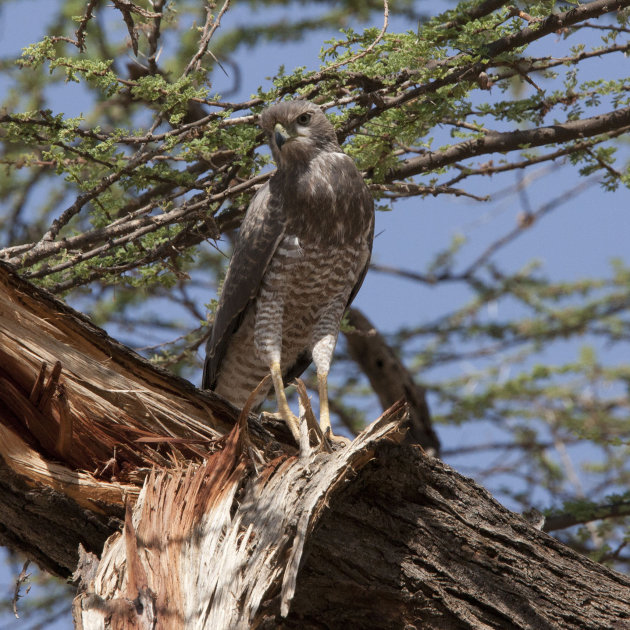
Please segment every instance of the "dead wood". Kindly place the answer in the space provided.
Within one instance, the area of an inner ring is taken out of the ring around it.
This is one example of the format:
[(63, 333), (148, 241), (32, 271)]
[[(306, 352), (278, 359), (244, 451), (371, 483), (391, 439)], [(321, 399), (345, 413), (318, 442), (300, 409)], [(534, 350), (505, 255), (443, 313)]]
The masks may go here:
[[(53, 574), (69, 576), (77, 565), (79, 541), (87, 550), (100, 554), (104, 540), (117, 528), (126, 500), (135, 501), (144, 477), (153, 466), (171, 466), (174, 462), (200, 458), (218, 448), (237, 417), (237, 410), (208, 391), (203, 393), (188, 382), (154, 366), (114, 340), (84, 317), (46, 292), (21, 279), (6, 263), (0, 263), (0, 456), (2, 496), (0, 503), (0, 541), (26, 553)], [(96, 522), (96, 531), (84, 536), (79, 525), (74, 533), (63, 530), (67, 522)], [(59, 540), (64, 551), (43, 551), (53, 540)], [(254, 437), (264, 430), (254, 423), (252, 429)], [(63, 542), (69, 535), (73, 541), (67, 548)], [(30, 501), (38, 505), (30, 513)]]
[(6, 265), (0, 268), (0, 541), (20, 550), (56, 575), (74, 575), (79, 588), (73, 611), (77, 628), (233, 629), (238, 628), (630, 628), (630, 580), (573, 552), (494, 501), (487, 492), (415, 446), (400, 444), (408, 422), (406, 406), (399, 402), (346, 448), (334, 451), (303, 446), (301, 452), (281, 442), (287, 434), (243, 416), (219, 398), (150, 365), (57, 300), (18, 278)]

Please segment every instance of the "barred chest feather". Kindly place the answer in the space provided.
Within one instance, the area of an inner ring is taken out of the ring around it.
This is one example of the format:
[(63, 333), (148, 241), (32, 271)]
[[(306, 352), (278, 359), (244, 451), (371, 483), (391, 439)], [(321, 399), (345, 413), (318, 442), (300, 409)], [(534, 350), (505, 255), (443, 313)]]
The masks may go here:
[[(215, 391), (227, 397), (238, 406), (242, 406), (269, 369), (260, 344), (277, 343), (281, 346), (281, 363), (283, 367), (291, 366), (305, 350), (311, 347), (313, 331), (317, 327), (321, 335), (330, 334), (336, 339), (340, 320), (354, 285), (369, 255), (370, 249), (367, 239), (361, 239), (344, 247), (332, 250), (321, 244), (301, 244), (297, 237), (288, 234), (281, 241), (265, 274), (255, 308), (249, 309), (225, 357)], [(270, 385), (259, 397), (255, 404), (261, 404), (269, 391)]]
[[(312, 347), (314, 335), (321, 337), (329, 334), (336, 339), (340, 320), (349, 298), (370, 253), (368, 238), (361, 238), (345, 243), (345, 247), (331, 248), (320, 242), (302, 242), (295, 235), (287, 235), (281, 242), (264, 277), (256, 309), (256, 346), (261, 350), (260, 344), (273, 339), (281, 343), (282, 366), (291, 365), (306, 348)], [(278, 320), (282, 322), (278, 331)]]
[(342, 296), (347, 299), (363, 267), (370, 251), (367, 235), (344, 244), (343, 248), (331, 248), (320, 241), (310, 242), (289, 234), (283, 238), (276, 251), (263, 280), (260, 295), (267, 294), (275, 299), (284, 299), (286, 309), (288, 305), (294, 304), (297, 310), (303, 310), (307, 305), (311, 311), (316, 311), (327, 302)]

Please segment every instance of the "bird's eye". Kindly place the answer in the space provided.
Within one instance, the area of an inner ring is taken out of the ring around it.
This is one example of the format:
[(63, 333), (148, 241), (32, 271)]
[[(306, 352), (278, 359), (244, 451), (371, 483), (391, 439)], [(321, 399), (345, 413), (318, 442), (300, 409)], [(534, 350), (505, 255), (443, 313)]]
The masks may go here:
[(307, 126), (311, 119), (311, 114), (307, 113), (305, 113), (300, 115), (297, 119), (297, 123), (303, 126)]

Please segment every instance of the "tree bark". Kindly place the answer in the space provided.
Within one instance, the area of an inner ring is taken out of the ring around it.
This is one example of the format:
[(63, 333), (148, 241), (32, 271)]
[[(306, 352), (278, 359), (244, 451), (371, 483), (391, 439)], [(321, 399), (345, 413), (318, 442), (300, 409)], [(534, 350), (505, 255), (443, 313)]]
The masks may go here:
[(76, 628), (232, 628), (580, 628), (630, 628), (630, 580), (572, 551), (497, 503), (487, 492), (418, 447), (401, 443), (409, 421), (404, 404), (395, 405), (347, 447), (335, 451), (304, 436), (300, 450), (292, 446), (282, 425), (264, 425), (216, 397), (158, 369), (109, 338), (86, 319), (0, 265), (0, 541), (26, 553), (49, 571), (67, 577), (74, 571), (78, 587), (74, 610)]
[(313, 537), (310, 556), (301, 571), (292, 613), (281, 627), (292, 628), (349, 627), (371, 629), (417, 628), (441, 630), (479, 628), (548, 630), (563, 628), (587, 629), (630, 628), (629, 578), (581, 556), (499, 504), (482, 488), (415, 446), (385, 444), (378, 448), (370, 465), (330, 503), (330, 511)]

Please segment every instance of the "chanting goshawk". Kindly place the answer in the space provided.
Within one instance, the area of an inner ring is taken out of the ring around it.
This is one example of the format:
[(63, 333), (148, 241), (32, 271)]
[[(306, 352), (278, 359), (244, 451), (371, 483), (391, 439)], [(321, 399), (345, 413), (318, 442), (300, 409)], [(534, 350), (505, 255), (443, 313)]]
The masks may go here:
[[(206, 353), (202, 387), (214, 390), (240, 408), (267, 373), (271, 373), (280, 415), (288, 424), (295, 438), (299, 439), (299, 422), (288, 407), (284, 385), (300, 375), (313, 360), (317, 371), (320, 405), (320, 425), (324, 434), (331, 435), (328, 401), (327, 377), (343, 314), (362, 284), (370, 258), (374, 229), (374, 207), (373, 200), (353, 160), (342, 152), (333, 127), (319, 107), (306, 101), (289, 101), (271, 106), (262, 113), (260, 123), (266, 135), (278, 169), (253, 198), (244, 219), (221, 293)], [(260, 406), (270, 390), (261, 391), (255, 404)]]

